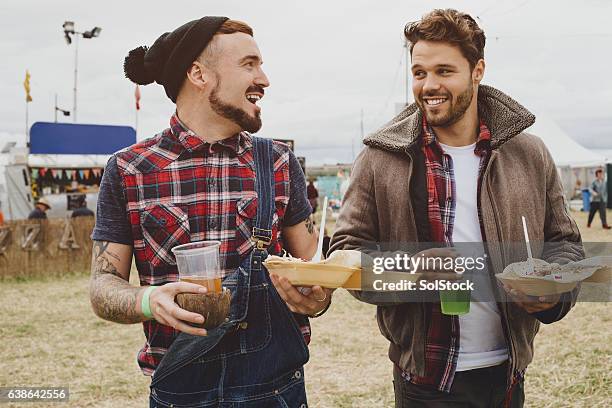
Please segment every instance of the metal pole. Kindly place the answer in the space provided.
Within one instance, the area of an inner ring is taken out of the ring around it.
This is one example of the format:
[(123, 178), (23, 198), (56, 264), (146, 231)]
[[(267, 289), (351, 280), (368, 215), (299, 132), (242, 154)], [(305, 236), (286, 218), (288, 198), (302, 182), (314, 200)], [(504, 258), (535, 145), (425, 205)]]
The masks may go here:
[(30, 148), (29, 147), (29, 129), (28, 131), (29, 125), (29, 104), (26, 98), (26, 102), (25, 121), (25, 127), (26, 143), (26, 147)]
[(75, 33), (74, 37), (75, 39), (75, 59), (74, 82), (74, 86), (73, 90), (74, 94), (73, 99), (73, 120), (76, 124), (77, 118), (77, 88), (78, 66), (78, 45), (79, 33)]
[(361, 124), (360, 128), (361, 132), (361, 139), (363, 142), (364, 136), (364, 111), (365, 110), (361, 109)]

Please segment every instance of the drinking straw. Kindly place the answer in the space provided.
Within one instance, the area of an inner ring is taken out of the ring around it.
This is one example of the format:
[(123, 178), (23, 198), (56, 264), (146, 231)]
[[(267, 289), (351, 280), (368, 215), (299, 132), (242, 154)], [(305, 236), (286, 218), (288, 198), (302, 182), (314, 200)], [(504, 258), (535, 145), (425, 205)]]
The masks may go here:
[(321, 261), (322, 255), (322, 249), (323, 243), (324, 233), (326, 218), (326, 213), (328, 201), (328, 197), (326, 195), (324, 198), (324, 202), (322, 210), (322, 216), (320, 226), (318, 241), (317, 250), (313, 258), (312, 257), (312, 262), (317, 262)]
[(524, 236), (526, 244), (528, 257), (529, 270), (528, 274), (532, 274), (536, 271), (534, 271), (534, 267), (532, 253), (526, 224), (526, 220), (524, 216), (522, 216), (522, 221), (524, 233)]

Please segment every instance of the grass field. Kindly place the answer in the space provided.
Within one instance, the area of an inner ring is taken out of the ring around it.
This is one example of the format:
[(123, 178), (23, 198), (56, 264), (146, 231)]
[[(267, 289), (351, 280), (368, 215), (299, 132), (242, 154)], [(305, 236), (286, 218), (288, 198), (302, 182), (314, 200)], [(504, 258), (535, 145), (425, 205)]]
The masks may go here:
[[(60, 279), (0, 283), (0, 340), (0, 386), (69, 386), (71, 407), (141, 407), (147, 405), (149, 379), (141, 374), (134, 357), (143, 342), (141, 326), (114, 324), (98, 319), (90, 309), (87, 290), (88, 278), (82, 275), (64, 277)], [(355, 301), (346, 291), (336, 291), (330, 311), (322, 318), (313, 320), (313, 339), (311, 345), (311, 360), (305, 369), (310, 406), (317, 407), (389, 407), (393, 405), (393, 392), (391, 380), (391, 364), (387, 357), (387, 343), (379, 333), (374, 317), (375, 307)], [(610, 309), (608, 303), (579, 303), (563, 321), (542, 328), (535, 341), (535, 358), (528, 371), (526, 383), (526, 407), (607, 407), (612, 405), (612, 347), (610, 343)], [(612, 241), (612, 232), (597, 228), (585, 229), (584, 214), (575, 213), (585, 241)], [(23, 406), (36, 407), (32, 402)], [(58, 406), (52, 403), (38, 406)]]

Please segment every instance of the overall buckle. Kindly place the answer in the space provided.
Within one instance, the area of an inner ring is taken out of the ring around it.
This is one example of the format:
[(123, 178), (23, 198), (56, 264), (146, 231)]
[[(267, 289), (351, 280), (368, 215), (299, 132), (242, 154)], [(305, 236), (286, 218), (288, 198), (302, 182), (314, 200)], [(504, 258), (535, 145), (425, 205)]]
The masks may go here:
[(254, 227), (252, 230), (252, 234), (251, 239), (256, 245), (257, 249), (264, 249), (270, 245), (272, 240), (272, 230), (258, 228)]

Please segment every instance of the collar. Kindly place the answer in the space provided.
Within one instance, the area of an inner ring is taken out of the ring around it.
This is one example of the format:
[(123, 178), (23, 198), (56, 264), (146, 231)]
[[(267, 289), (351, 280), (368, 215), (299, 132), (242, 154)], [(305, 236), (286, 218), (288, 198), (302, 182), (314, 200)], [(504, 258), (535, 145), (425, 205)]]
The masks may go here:
[[(477, 156), (483, 156), (491, 149), (491, 133), (482, 118), (479, 121), (479, 132), (474, 151)], [(427, 122), (425, 115), (423, 115), (422, 122), (422, 146), (424, 147), (428, 146), (436, 149), (441, 154), (443, 150), (438, 141), (434, 130)]]
[[(522, 132), (535, 122), (535, 116), (521, 105), (502, 92), (490, 86), (480, 85), (478, 93), (478, 115), (486, 123), (491, 135), (490, 144), (492, 149), (496, 149)], [(406, 152), (419, 141), (422, 130), (422, 114), (417, 105), (413, 103), (380, 129), (364, 139), (365, 145), (390, 151)]]
[(235, 155), (241, 155), (249, 146), (250, 137), (247, 132), (241, 132), (227, 138), (212, 143), (203, 141), (179, 119), (178, 115), (175, 111), (170, 120), (170, 128), (173, 135), (184, 148), (189, 151), (203, 150), (209, 154), (213, 154), (224, 150), (229, 151)]

